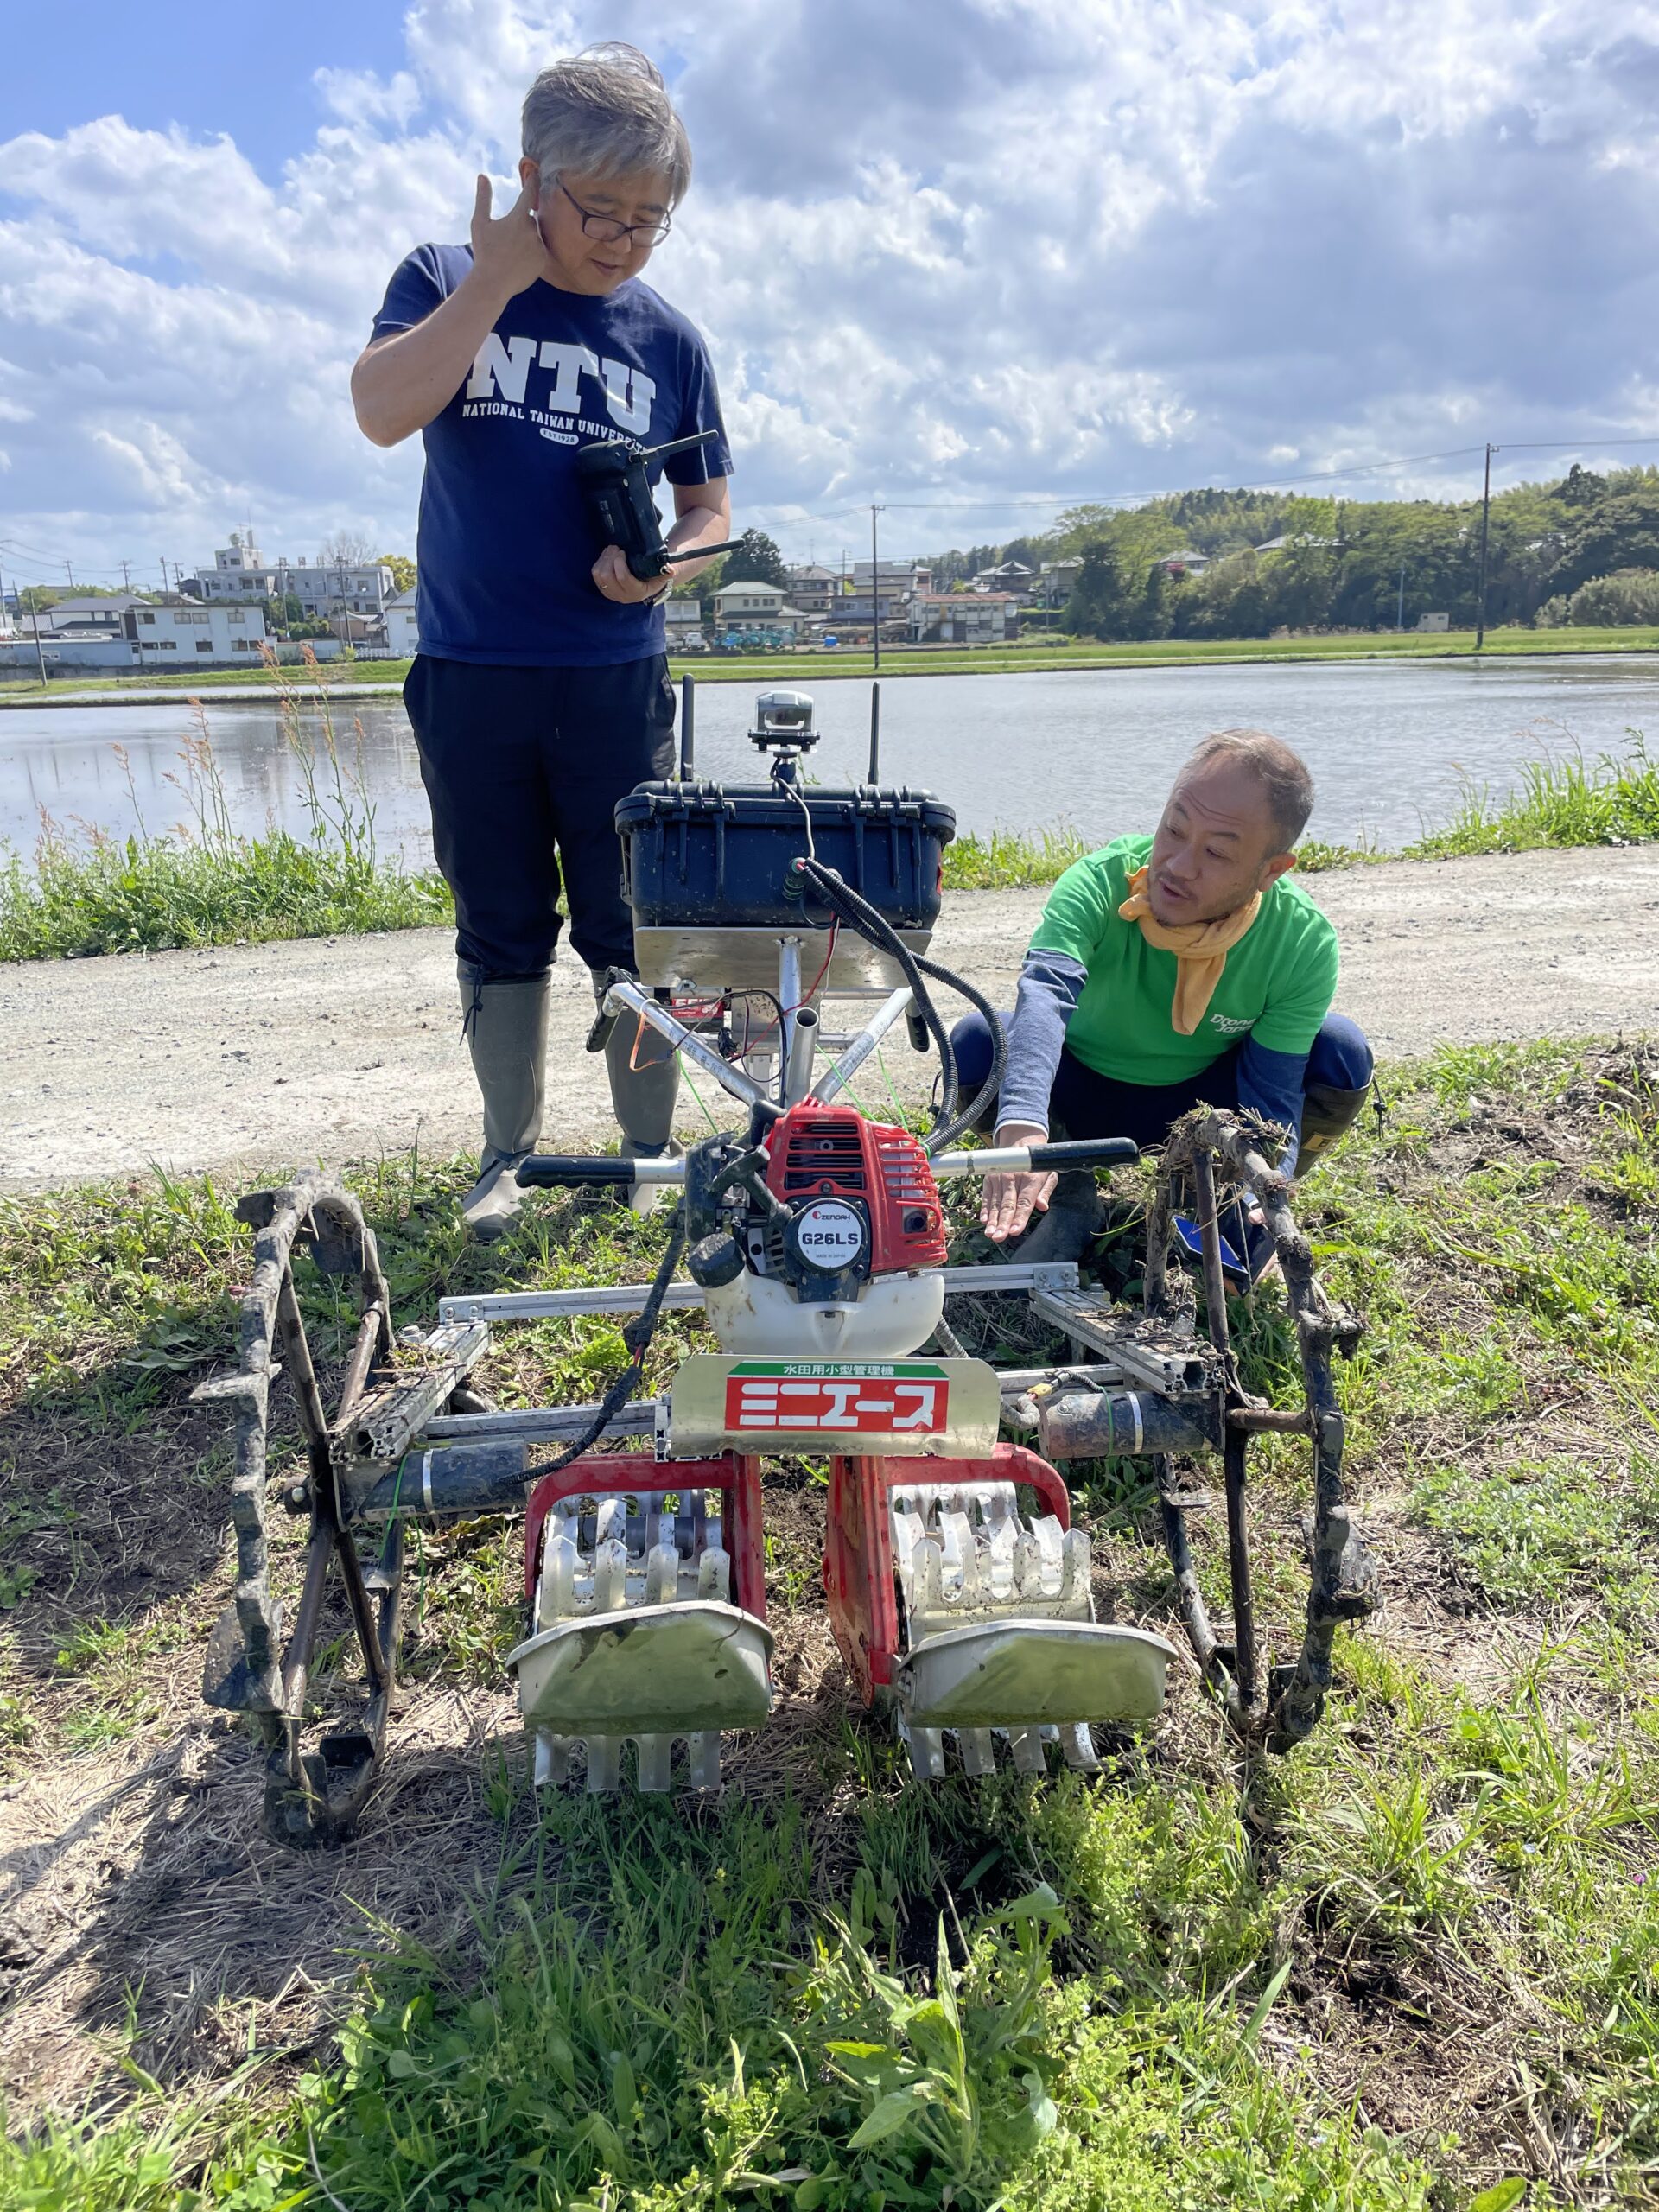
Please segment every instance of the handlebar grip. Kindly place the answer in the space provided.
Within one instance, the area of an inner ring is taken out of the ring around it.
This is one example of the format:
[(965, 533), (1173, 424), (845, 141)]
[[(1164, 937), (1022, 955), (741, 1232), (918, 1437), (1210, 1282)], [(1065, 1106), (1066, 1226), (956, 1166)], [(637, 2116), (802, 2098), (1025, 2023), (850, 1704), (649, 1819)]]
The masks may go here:
[(1032, 1171), (1061, 1171), (1095, 1168), (1135, 1163), (1141, 1156), (1139, 1145), (1126, 1138), (1109, 1138), (1096, 1140), (1058, 1141), (1030, 1147), (1030, 1160)]
[(563, 1188), (590, 1186), (632, 1186), (635, 1180), (634, 1162), (624, 1158), (531, 1154), (521, 1162), (515, 1179), (520, 1187)]

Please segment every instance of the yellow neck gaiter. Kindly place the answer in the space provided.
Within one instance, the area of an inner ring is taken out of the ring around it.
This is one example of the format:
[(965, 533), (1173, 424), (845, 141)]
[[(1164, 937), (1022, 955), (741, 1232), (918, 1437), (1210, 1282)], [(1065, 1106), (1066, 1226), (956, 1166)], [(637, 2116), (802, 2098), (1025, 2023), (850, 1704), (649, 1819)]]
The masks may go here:
[(1173, 952), (1177, 961), (1177, 977), (1172, 1007), (1172, 1024), (1177, 1033), (1192, 1036), (1205, 1014), (1224, 969), (1227, 952), (1244, 937), (1257, 918), (1262, 901), (1259, 890), (1245, 904), (1230, 913), (1208, 921), (1166, 926), (1153, 916), (1147, 893), (1149, 867), (1145, 864), (1128, 877), (1130, 895), (1117, 909), (1120, 918), (1137, 923), (1147, 943), (1154, 949)]

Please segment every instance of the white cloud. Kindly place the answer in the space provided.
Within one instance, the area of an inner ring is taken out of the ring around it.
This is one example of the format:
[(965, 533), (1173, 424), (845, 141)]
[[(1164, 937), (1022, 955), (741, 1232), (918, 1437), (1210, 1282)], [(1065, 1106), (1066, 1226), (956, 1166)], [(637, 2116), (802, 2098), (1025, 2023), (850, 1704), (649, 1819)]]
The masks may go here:
[[(352, 423), (346, 377), (391, 269), (420, 239), (462, 237), (476, 168), (511, 174), (521, 95), (538, 66), (596, 35), (631, 35), (663, 58), (693, 136), (697, 181), (652, 279), (708, 331), (739, 450), (738, 511), (823, 550), (868, 499), (986, 501), (984, 513), (913, 517), (917, 547), (1007, 534), (1042, 517), (995, 504), (1038, 493), (1061, 500), (1510, 439), (1659, 430), (1651, 343), (1659, 263), (1659, 12), (1646, 0), (1602, 0), (1592, 16), (1546, 0), (1199, 0), (1180, 10), (1130, 0), (923, 0), (792, 10), (769, 0), (555, 6), (540, 0), (418, 0), (385, 73), (319, 70), (327, 120), (269, 183), (228, 138), (137, 130), (116, 115), (2, 143), (0, 419), (29, 425), (13, 441), (6, 532), (105, 569), (122, 555), (202, 557), (251, 512), (268, 551), (302, 552), (342, 524), (390, 546), (411, 543), (419, 450), (371, 448)], [(1449, 481), (1428, 466), (1402, 473), (1413, 489)]]

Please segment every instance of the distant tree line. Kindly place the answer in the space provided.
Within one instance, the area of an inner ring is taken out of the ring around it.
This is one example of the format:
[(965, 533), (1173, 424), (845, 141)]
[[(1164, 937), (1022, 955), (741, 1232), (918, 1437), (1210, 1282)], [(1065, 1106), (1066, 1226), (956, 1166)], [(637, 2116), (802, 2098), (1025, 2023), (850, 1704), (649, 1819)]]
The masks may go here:
[[(1105, 639), (1262, 638), (1280, 630), (1303, 632), (1411, 628), (1424, 613), (1446, 613), (1453, 628), (1472, 627), (1478, 609), (1480, 501), (1356, 501), (1208, 487), (1159, 499), (1131, 510), (1081, 506), (1062, 516), (1053, 534), (935, 556), (936, 589), (1010, 557), (1039, 563), (1070, 556), (1082, 562), (1062, 620), (1068, 631)], [(1576, 467), (1557, 483), (1519, 485), (1493, 495), (1491, 506), (1485, 608), (1488, 626), (1659, 622), (1659, 468), (1638, 467), (1599, 474)], [(1185, 551), (1204, 557), (1189, 570), (1169, 557)]]

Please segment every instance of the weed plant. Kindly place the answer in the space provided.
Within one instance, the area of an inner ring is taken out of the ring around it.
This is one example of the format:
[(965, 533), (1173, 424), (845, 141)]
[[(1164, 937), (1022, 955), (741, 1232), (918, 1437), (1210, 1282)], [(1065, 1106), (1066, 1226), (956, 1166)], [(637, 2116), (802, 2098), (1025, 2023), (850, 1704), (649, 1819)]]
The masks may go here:
[[(124, 747), (113, 748), (127, 780), (137, 828), (124, 839), (94, 830), (78, 840), (45, 815), (30, 868), (18, 854), (0, 849), (0, 959), (21, 960), (392, 930), (442, 922), (453, 913), (447, 886), (435, 874), (415, 872), (378, 853), (375, 832), (376, 808), (363, 772), (360, 721), (346, 743), (336, 731), (334, 708), (312, 657), (303, 690), (273, 664), (283, 743), (297, 770), (307, 828), (302, 836), (276, 829), (252, 836), (234, 829), (200, 701), (191, 702), (197, 728), (181, 749), (179, 771), (169, 775), (189, 818), (172, 831), (156, 832), (145, 823)], [(314, 708), (321, 724), (319, 741), (306, 727), (306, 708)]]

